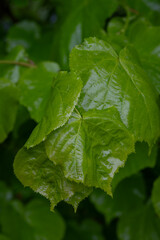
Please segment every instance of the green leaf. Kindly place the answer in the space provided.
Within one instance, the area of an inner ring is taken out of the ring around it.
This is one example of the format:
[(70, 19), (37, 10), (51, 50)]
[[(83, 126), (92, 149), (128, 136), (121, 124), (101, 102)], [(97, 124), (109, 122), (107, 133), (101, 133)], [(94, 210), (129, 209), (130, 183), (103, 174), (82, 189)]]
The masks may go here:
[(32, 44), (38, 39), (40, 38), (40, 28), (37, 23), (30, 21), (25, 21), (27, 20), (21, 22), (17, 22), (19, 23), (13, 25), (10, 29), (7, 38), (7, 50), (10, 51), (17, 46), (22, 46), (27, 49), (31, 48)]
[(9, 201), (13, 198), (13, 194), (11, 190), (7, 188), (6, 184), (4, 182), (0, 181), (0, 209), (2, 207), (3, 203), (5, 203)]
[(119, 184), (115, 190), (112, 198), (102, 191), (100, 189), (96, 190), (91, 194), (90, 199), (92, 203), (93, 203), (97, 210), (99, 212), (103, 214), (107, 223), (117, 217), (121, 217), (124, 214), (129, 212), (133, 209), (135, 210), (140, 207), (143, 203), (145, 199), (145, 188), (143, 179), (141, 175), (136, 175), (132, 177), (124, 180)]
[(17, 201), (12, 201), (4, 206), (1, 212), (0, 220), (2, 228), (2, 232), (14, 240), (26, 240), (33, 239), (31, 240), (43, 239), (50, 240), (54, 239), (55, 240), (59, 240), (63, 239), (65, 230), (65, 225), (63, 220), (61, 216), (57, 213), (50, 212), (48, 204), (42, 200), (31, 200), (27, 206), (23, 206), (21, 202), (16, 200)]
[(54, 209), (58, 202), (63, 200), (73, 205), (75, 209), (78, 207), (79, 202), (89, 195), (92, 189), (87, 188), (81, 184), (76, 184), (78, 183), (71, 182), (65, 178), (62, 170), (60, 166), (56, 166), (47, 158), (43, 144), (37, 146), (28, 150), (25, 148), (21, 149), (16, 156), (14, 163), (14, 170), (17, 177), (22, 182), (24, 186), (29, 186), (35, 191), (39, 193), (49, 199), (51, 203), (51, 209)]
[(59, 70), (59, 68), (57, 64), (52, 62), (44, 62), (39, 64), (36, 68), (31, 69), (27, 69), (23, 75), (21, 77), (19, 83), (19, 87), (21, 95), (20, 98), (20, 103), (27, 107), (28, 111), (29, 111), (31, 116), (35, 121), (39, 122), (44, 114), (49, 100), (52, 86), (53, 79), (56, 75), (56, 74)]
[(47, 135), (53, 131), (54, 130), (64, 125), (69, 118), (78, 100), (82, 87), (82, 83), (79, 77), (77, 77), (74, 73), (60, 72), (53, 80), (49, 98), (45, 109), (44, 114), (40, 122), (33, 131), (31, 135), (26, 144), (26, 148), (32, 147), (38, 144), (46, 139)]
[(2, 231), (2, 232), (13, 240), (27, 240), (31, 239), (35, 240), (34, 235), (34, 231), (26, 222), (24, 218), (24, 211), (22, 203), (18, 201), (12, 201), (1, 209), (0, 220)]
[(118, 168), (123, 166), (128, 154), (134, 151), (134, 140), (122, 122), (116, 108), (112, 107), (105, 110), (92, 110), (80, 115), (80, 113), (74, 112), (68, 123), (63, 127), (52, 132), (47, 139), (45, 144), (48, 157), (56, 164), (61, 165), (66, 178), (76, 182), (83, 183), (88, 186), (100, 187), (110, 194), (111, 194), (111, 188), (110, 184), (113, 177)]
[(58, 16), (60, 20), (57, 22), (57, 26), (55, 30), (55, 35), (53, 47), (54, 51), (54, 59), (60, 64), (63, 69), (68, 67), (68, 60), (69, 54), (72, 49), (76, 44), (80, 44), (85, 37), (95, 36), (99, 29), (105, 25), (105, 20), (111, 16), (116, 9), (118, 5), (118, 0), (98, 0), (100, 1), (94, 0), (73, 0), (67, 1), (59, 0)]
[(129, 11), (133, 13), (137, 16), (144, 16), (149, 20), (151, 20), (153, 24), (158, 25), (160, 24), (160, 1), (158, 0), (133, 0), (122, 0), (123, 3), (126, 3), (127, 7), (129, 7)]
[(4, 235), (0, 234), (0, 240), (11, 240), (11, 239)]
[(129, 212), (122, 216), (118, 224), (118, 236), (120, 240), (147, 240), (159, 240), (160, 238), (160, 221), (156, 215), (155, 214), (153, 208), (150, 203), (136, 210), (133, 209), (133, 210)]
[(49, 210), (49, 206), (47, 205), (45, 201), (40, 200), (36, 199), (38, 200), (33, 200), (26, 206), (25, 211), (25, 218), (27, 222), (34, 230), (35, 239), (58, 240), (59, 240), (63, 239), (65, 231), (65, 224), (62, 218), (58, 212), (54, 213)]
[(18, 94), (17, 89), (10, 81), (1, 78), (0, 81), (0, 143), (4, 141), (12, 130), (13, 129), (16, 118), (17, 111), (18, 107)]
[(70, 58), (70, 64), (71, 70), (76, 72), (80, 76), (83, 81), (83, 87), (78, 106), (82, 112), (87, 111), (90, 109), (106, 109), (111, 106), (115, 106), (119, 112), (122, 120), (127, 127), (134, 135), (136, 141), (146, 141), (151, 147), (159, 136), (160, 130), (160, 115), (155, 92), (152, 87), (147, 76), (141, 67), (137, 56), (134, 49), (130, 48), (125, 48), (121, 50), (119, 56), (116, 53), (109, 43), (93, 38), (89, 38), (81, 45), (77, 46), (72, 50)]
[(153, 186), (152, 193), (152, 197), (153, 207), (154, 205), (155, 210), (159, 217), (160, 217), (160, 177), (158, 177), (155, 181)]
[(130, 154), (124, 167), (125, 168), (120, 168), (118, 173), (116, 174), (115, 175), (113, 179), (112, 184), (114, 190), (117, 185), (117, 184), (125, 178), (135, 174), (139, 172), (141, 170), (148, 167), (152, 168), (155, 166), (157, 157), (157, 145), (154, 146), (151, 153), (149, 155), (149, 149), (146, 143), (142, 142), (144, 143), (137, 142), (135, 146), (135, 153)]
[(66, 236), (64, 240), (84, 240), (104, 240), (104, 238), (102, 234), (102, 228), (100, 224), (95, 221), (91, 219), (85, 219), (84, 221), (80, 223), (80, 224), (74, 221), (70, 222), (67, 230)]
[[(160, 28), (158, 25), (157, 27), (149, 25), (145, 20), (141, 19), (137, 21), (131, 26), (129, 33), (129, 41), (133, 44), (139, 55), (143, 67), (147, 73), (149, 77), (159, 93), (160, 93), (160, 67), (159, 69), (160, 61), (160, 49), (159, 45), (160, 39)], [(145, 38), (145, 41), (141, 40)]]
[[(15, 84), (19, 81), (20, 75), (25, 69), (24, 67), (14, 64), (1, 64), (0, 62), (0, 67), (1, 77), (5, 78), (9, 80), (13, 83)], [(26, 62), (28, 61), (28, 57), (23, 47), (19, 46), (18, 46), (12, 50), (2, 61), (5, 60), (5, 61), (20, 62)]]

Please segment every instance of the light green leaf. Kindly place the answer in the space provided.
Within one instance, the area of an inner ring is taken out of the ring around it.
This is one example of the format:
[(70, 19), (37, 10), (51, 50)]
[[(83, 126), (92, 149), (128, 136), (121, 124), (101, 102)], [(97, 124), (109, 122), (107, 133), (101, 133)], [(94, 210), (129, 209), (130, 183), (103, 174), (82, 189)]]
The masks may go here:
[(21, 149), (16, 156), (14, 163), (14, 170), (17, 177), (22, 182), (24, 186), (29, 186), (35, 191), (39, 193), (49, 199), (51, 203), (51, 209), (54, 209), (58, 202), (63, 200), (73, 205), (75, 209), (78, 207), (79, 202), (89, 195), (92, 189), (87, 188), (81, 184), (77, 184), (66, 179), (60, 166), (55, 166), (47, 157), (44, 148), (43, 144), (39, 144), (41, 145), (35, 147), (28, 150), (25, 148)]
[(156, 215), (151, 204), (147, 204), (147, 205), (135, 210), (134, 209), (131, 211), (122, 216), (118, 224), (118, 236), (120, 240), (147, 240), (159, 240), (160, 238), (160, 221)]
[(60, 64), (63, 69), (68, 67), (68, 60), (69, 54), (72, 49), (76, 44), (80, 44), (84, 38), (91, 36), (95, 36), (97, 32), (98, 32), (100, 28), (104, 27), (105, 23), (105, 20), (111, 16), (118, 6), (118, 0), (98, 0), (100, 1), (94, 0), (73, 0), (67, 1), (59, 0), (58, 16), (60, 20), (57, 22), (57, 26), (55, 30), (54, 47), (53, 45), (54, 53), (54, 59)]
[(53, 79), (56, 75), (56, 74), (59, 70), (59, 68), (57, 64), (52, 62), (44, 62), (39, 64), (36, 68), (31, 69), (27, 69), (23, 75), (21, 77), (19, 83), (19, 87), (21, 95), (20, 98), (20, 103), (27, 107), (28, 111), (30, 112), (31, 116), (35, 121), (39, 122), (44, 114), (46, 108), (49, 100), (52, 87)]
[(100, 189), (96, 190), (91, 194), (90, 199), (92, 203), (93, 203), (97, 210), (99, 212), (103, 214), (107, 223), (117, 217), (121, 217), (122, 215), (131, 211), (132, 211), (132, 209), (136, 210), (137, 208), (141, 207), (145, 199), (145, 187), (143, 179), (141, 175), (135, 175), (134, 177), (128, 178), (124, 180), (119, 184), (115, 190), (112, 198), (102, 191)]
[(153, 168), (155, 166), (157, 158), (157, 145), (154, 146), (151, 153), (149, 155), (149, 149), (146, 143), (142, 142), (144, 143), (137, 142), (135, 146), (135, 153), (133, 153), (130, 155), (129, 155), (126, 163), (124, 167), (125, 168), (120, 168), (118, 173), (116, 174), (115, 175), (113, 179), (112, 184), (113, 190), (117, 185), (117, 184), (125, 178), (135, 174), (141, 170), (148, 167), (152, 167)]
[(158, 177), (155, 181), (153, 186), (152, 193), (152, 197), (153, 207), (154, 205), (155, 210), (159, 217), (160, 217), (160, 177)]
[(140, 66), (139, 60), (133, 48), (126, 48), (120, 51), (119, 57), (109, 43), (94, 38), (90, 38), (85, 40), (84, 44), (75, 47), (71, 52), (70, 61), (71, 70), (76, 72), (80, 76), (83, 81), (83, 87), (78, 106), (82, 112), (87, 111), (90, 109), (106, 109), (111, 106), (115, 106), (119, 112), (122, 120), (127, 127), (134, 135), (136, 141), (146, 141), (151, 147), (160, 135), (160, 115), (155, 92), (150, 84), (146, 74)]
[(47, 135), (53, 131), (54, 130), (64, 125), (69, 118), (78, 100), (81, 91), (82, 85), (82, 83), (79, 77), (72, 73), (62, 72), (60, 72), (54, 79), (52, 83), (52, 87), (50, 91), (50, 95), (45, 109), (44, 114), (40, 122), (33, 131), (31, 135), (26, 144), (26, 148), (32, 147), (38, 144), (46, 139)]
[(48, 157), (56, 164), (61, 165), (66, 178), (76, 182), (83, 183), (88, 186), (100, 187), (110, 194), (111, 194), (111, 188), (110, 183), (117, 169), (123, 166), (128, 154), (134, 151), (134, 140), (122, 122), (116, 109), (113, 107), (105, 110), (92, 110), (87, 112), (82, 115), (78, 113), (74, 112), (68, 123), (63, 127), (51, 133), (45, 144)]
[(16, 118), (17, 111), (18, 107), (18, 93), (16, 87), (10, 81), (1, 78), (0, 81), (0, 143), (4, 141), (12, 130), (13, 129)]

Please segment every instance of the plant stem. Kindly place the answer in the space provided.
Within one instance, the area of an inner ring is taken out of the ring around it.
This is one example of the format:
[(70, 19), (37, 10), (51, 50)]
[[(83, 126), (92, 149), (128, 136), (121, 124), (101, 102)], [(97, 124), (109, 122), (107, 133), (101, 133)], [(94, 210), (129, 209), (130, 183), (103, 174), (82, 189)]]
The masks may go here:
[(4, 64), (17, 65), (25, 67), (35, 68), (37, 66), (35, 64), (31, 64), (23, 62), (20, 62), (8, 60), (0, 60), (0, 64)]

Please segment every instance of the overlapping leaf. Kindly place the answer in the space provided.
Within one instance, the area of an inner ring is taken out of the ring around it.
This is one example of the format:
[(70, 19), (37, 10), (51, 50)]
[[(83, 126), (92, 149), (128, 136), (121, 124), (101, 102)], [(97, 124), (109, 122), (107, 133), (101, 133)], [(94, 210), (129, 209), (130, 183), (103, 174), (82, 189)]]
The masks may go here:
[(13, 83), (6, 79), (1, 78), (0, 81), (0, 143), (4, 141), (12, 130), (13, 129), (16, 118), (17, 111), (18, 107), (18, 93), (16, 88)]
[(31, 69), (27, 69), (23, 75), (21, 76), (19, 84), (20, 94), (21, 92), (20, 100), (21, 104), (22, 104), (27, 107), (28, 111), (30, 112), (31, 116), (34, 120), (38, 122), (41, 120), (47, 106), (51, 91), (52, 87), (53, 79), (58, 71), (59, 71), (59, 68), (57, 64), (53, 62), (42, 62), (35, 68)]
[(92, 189), (84, 187), (82, 184), (77, 184), (66, 179), (60, 166), (56, 166), (47, 158), (43, 144), (39, 144), (41, 145), (35, 147), (28, 150), (24, 148), (20, 150), (15, 159), (14, 166), (15, 173), (18, 178), (23, 184), (25, 186), (29, 186), (35, 191), (41, 194), (50, 200), (51, 204), (51, 209), (54, 209), (58, 202), (63, 200), (73, 205), (76, 210), (78, 205), (81, 200), (89, 195)]
[[(48, 101), (44, 100), (46, 104), (46, 107), (43, 114), (40, 122), (33, 131), (31, 135), (26, 144), (27, 148), (32, 147), (38, 144), (46, 139), (47, 135), (53, 131), (54, 130), (64, 125), (69, 118), (78, 100), (81, 91), (82, 85), (81, 79), (77, 77), (74, 73), (60, 72), (54, 79), (52, 83), (52, 86), (50, 90), (50, 95)], [(48, 87), (45, 89), (48, 90)]]
[(143, 66), (149, 77), (159, 93), (160, 93), (160, 67), (159, 69), (160, 61), (160, 27), (158, 26), (152, 26), (147, 23), (144, 19), (137, 21), (132, 25), (130, 30), (129, 33), (129, 41), (133, 44), (139, 55)]
[(119, 182), (123, 180), (124, 178), (129, 177), (137, 173), (141, 170), (148, 167), (152, 168), (155, 166), (157, 158), (157, 145), (154, 146), (151, 153), (149, 155), (149, 149), (146, 143), (142, 142), (144, 143), (137, 142), (135, 146), (135, 153), (133, 153), (130, 155), (129, 155), (126, 163), (124, 167), (125, 168), (120, 168), (118, 173), (114, 176), (112, 183), (113, 190), (117, 186)]
[(51, 134), (46, 141), (46, 148), (49, 159), (53, 161), (56, 164), (62, 165), (65, 177), (70, 180), (82, 183), (88, 186), (100, 187), (110, 194), (111, 194), (111, 188), (110, 184), (113, 177), (118, 168), (123, 166), (128, 154), (134, 151), (134, 142), (133, 138), (128, 131), (123, 123), (122, 123), (117, 110), (113, 107), (105, 110), (92, 110), (87, 112), (82, 115), (74, 113), (67, 124), (63, 127), (52, 133)]
[(85, 41), (83, 45), (76, 46), (73, 50), (70, 57), (70, 62), (71, 70), (74, 71), (81, 76), (84, 85), (79, 103), (77, 104), (82, 111), (87, 111), (90, 109), (105, 109), (111, 106), (115, 106), (117, 108), (124, 123), (127, 127), (134, 135), (136, 140), (148, 142), (149, 145), (152, 145), (158, 137), (160, 132), (160, 126), (159, 109), (157, 103), (156, 95), (150, 84), (147, 76), (141, 67), (133, 48), (126, 48), (122, 50), (118, 56), (112, 47), (106, 42), (94, 38), (90, 38)]
[(133, 210), (127, 213), (123, 216), (121, 218), (118, 224), (118, 236), (120, 240), (129, 240), (127, 239), (134, 240), (142, 240), (140, 239), (149, 240), (159, 240), (160, 238), (160, 221), (156, 215), (152, 206), (149, 202), (147, 204), (140, 208), (136, 210)]
[(153, 186), (152, 193), (152, 197), (153, 207), (154, 205), (155, 210), (159, 217), (160, 217), (160, 177), (158, 177), (155, 181)]
[(96, 190), (91, 194), (90, 199), (91, 201), (99, 212), (103, 214), (107, 223), (108, 223), (114, 219), (114, 218), (118, 218), (129, 212), (133, 209), (135, 210), (143, 205), (145, 198), (145, 188), (144, 181), (142, 175), (135, 175), (122, 181), (116, 188), (113, 195), (113, 199), (104, 192), (100, 190)]
[(80, 44), (84, 38), (91, 36), (95, 36), (99, 29), (105, 25), (105, 19), (111, 16), (118, 6), (118, 0), (98, 0), (100, 1), (94, 0), (73, 0), (67, 1), (59, 0), (59, 7), (57, 7), (59, 19), (55, 33), (54, 44), (54, 59), (64, 68), (68, 68), (68, 60), (69, 54), (72, 49), (76, 44)]

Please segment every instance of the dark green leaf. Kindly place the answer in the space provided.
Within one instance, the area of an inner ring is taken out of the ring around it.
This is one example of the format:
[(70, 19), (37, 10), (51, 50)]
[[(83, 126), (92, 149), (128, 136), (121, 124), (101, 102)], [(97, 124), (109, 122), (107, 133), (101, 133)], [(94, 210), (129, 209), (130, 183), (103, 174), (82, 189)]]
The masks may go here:
[(106, 222), (110, 222), (113, 218), (122, 216), (124, 214), (129, 212), (133, 209), (135, 210), (140, 207), (143, 203), (145, 199), (145, 188), (143, 179), (141, 175), (136, 176), (136, 174), (134, 177), (128, 178), (124, 180), (119, 184), (114, 192), (113, 197), (114, 198), (112, 198), (102, 191), (100, 190), (95, 190), (91, 195), (91, 201), (95, 206), (97, 210), (105, 216)]
[(116, 9), (118, 5), (116, 0), (98, 0), (100, 1), (94, 0), (73, 0), (67, 1), (59, 0), (60, 6), (58, 10), (59, 19), (55, 33), (54, 44), (53, 48), (55, 60), (64, 68), (68, 68), (68, 60), (69, 54), (72, 49), (76, 44), (80, 44), (84, 38), (91, 36), (95, 36), (99, 29), (105, 25), (105, 19), (111, 16)]
[(158, 177), (154, 183), (154, 185), (152, 191), (152, 199), (153, 205), (155, 209), (155, 210), (159, 217), (160, 217), (160, 176), (159, 179)]
[(71, 222), (69, 224), (68, 230), (66, 236), (64, 240), (82, 240), (104, 240), (104, 238), (102, 234), (102, 230), (101, 225), (96, 222), (93, 220), (89, 219), (85, 219), (82, 223)]
[[(160, 93), (160, 67), (159, 69), (160, 63), (160, 49), (159, 45), (160, 41), (160, 28), (159, 26), (157, 27), (149, 25), (146, 21), (142, 19), (143, 20), (139, 19), (141, 20), (135, 22), (132, 26), (129, 32), (129, 41), (133, 44), (139, 55), (143, 67), (147, 73), (149, 77), (159, 93)], [(160, 9), (160, 4), (159, 7)]]
[(159, 240), (160, 238), (160, 221), (156, 215), (155, 214), (153, 208), (150, 204), (148, 204), (136, 210), (132, 209), (134, 210), (131, 211), (122, 216), (118, 224), (118, 235), (120, 240), (147, 240)]
[(21, 104), (22, 104), (27, 107), (28, 111), (30, 112), (31, 116), (35, 121), (39, 122), (44, 114), (45, 110), (47, 107), (50, 96), (53, 80), (53, 79), (56, 75), (56, 72), (60, 71), (59, 70), (59, 68), (57, 64), (52, 62), (44, 62), (39, 64), (36, 68), (31, 69), (27, 69), (23, 75), (21, 76), (19, 84), (20, 94), (21, 92), (20, 100)]
[(22, 46), (27, 49), (31, 48), (32, 44), (38, 39), (40, 38), (40, 27), (35, 22), (29, 21), (23, 21), (13, 25), (10, 29), (7, 38), (7, 50), (10, 51), (17, 46)]
[(9, 64), (10, 61), (15, 62), (26, 62), (28, 61), (28, 57), (23, 47), (19, 46), (18, 46), (12, 50), (3, 60), (8, 61), (8, 64), (0, 64), (0, 69), (1, 77), (5, 78), (9, 80), (13, 83), (17, 83), (19, 81), (20, 75), (25, 69), (24, 67), (14, 64)]
[(157, 148), (156, 144), (153, 148), (151, 153), (149, 155), (149, 149), (146, 143), (142, 142), (144, 143), (137, 142), (135, 146), (135, 153), (130, 154), (124, 167), (125, 168), (120, 168), (118, 173), (114, 176), (112, 183), (112, 186), (114, 190), (117, 185), (117, 184), (125, 178), (135, 174), (141, 170), (148, 167), (154, 167), (156, 163), (157, 155)]
[(18, 107), (18, 93), (16, 87), (9, 81), (5, 79), (0, 79), (0, 143), (4, 141), (12, 130), (13, 129), (16, 118), (17, 111)]

